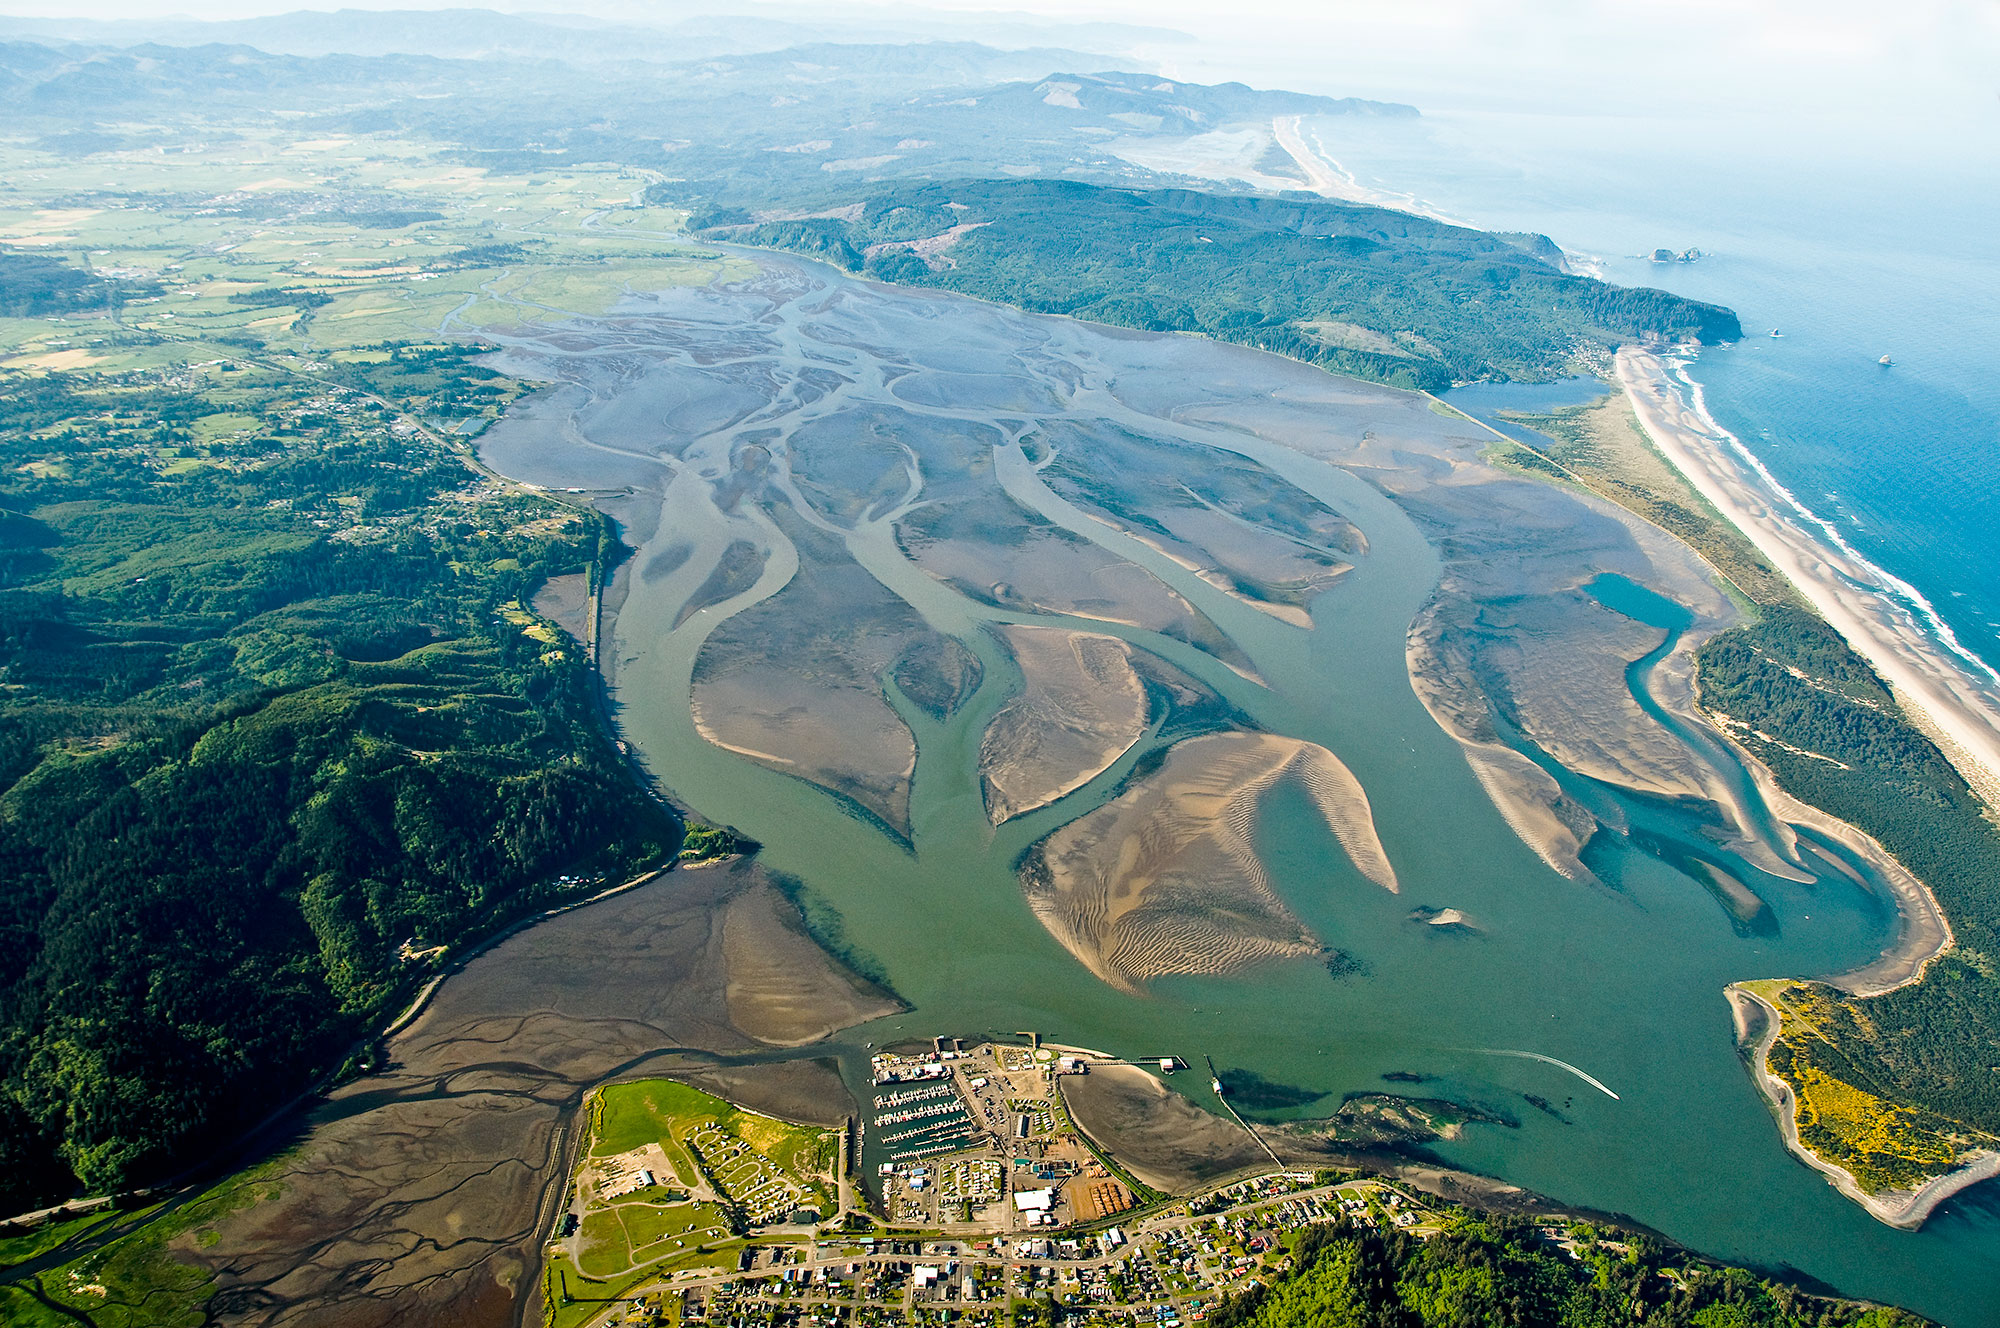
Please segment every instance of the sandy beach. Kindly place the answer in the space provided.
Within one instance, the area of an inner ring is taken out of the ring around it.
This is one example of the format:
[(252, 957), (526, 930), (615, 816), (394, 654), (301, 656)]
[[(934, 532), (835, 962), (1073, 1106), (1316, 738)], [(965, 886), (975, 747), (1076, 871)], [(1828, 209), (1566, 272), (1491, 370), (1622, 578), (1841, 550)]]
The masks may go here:
[(1989, 806), (2000, 808), (2000, 686), (1978, 676), (1920, 629), (1910, 612), (1892, 598), (1883, 571), (1810, 535), (1788, 499), (1751, 464), (1734, 439), (1689, 403), (1675, 381), (1678, 361), (1629, 346), (1616, 355), (1616, 374), (1648, 435), (1669, 461), (1783, 573), (1871, 664)]
[[(1617, 375), (1645, 431), (1666, 458), (1792, 582), (1887, 682), (1906, 709), (1990, 806), (2000, 807), (2000, 695), (1924, 633), (1907, 610), (1888, 595), (1881, 570), (1811, 535), (1790, 500), (1753, 464), (1734, 439), (1691, 403), (1675, 380), (1682, 362), (1629, 346), (1616, 356)], [(1965, 1155), (1956, 1168), (1913, 1190), (1867, 1194), (1849, 1171), (1816, 1155), (1798, 1139), (1797, 1104), (1789, 1085), (1769, 1072), (1767, 1058), (1782, 1026), (1778, 1008), (1740, 985), (1726, 989), (1755, 1079), (1775, 1114), (1788, 1150), (1827, 1177), (1836, 1188), (1886, 1225), (1914, 1231), (1946, 1198), (2000, 1173), (2000, 1155), (1986, 1150)], [(1920, 978), (1929, 961), (1954, 943), (1949, 924), (1926, 887), (1862, 833), (1792, 799), (1752, 762), (1766, 797), (1782, 815), (1816, 825), (1876, 860), (1897, 896), (1900, 923), (1896, 937), (1876, 961), (1828, 981), (1858, 996), (1876, 995)]]
[(1302, 115), (1274, 117), (1271, 128), (1278, 145), (1289, 155), (1306, 175), (1311, 189), (1323, 196), (1349, 202), (1390, 208), (1420, 215), (1451, 225), (1463, 224), (1420, 203), (1413, 195), (1388, 193), (1363, 186), (1336, 163), (1331, 163), (1305, 141)]

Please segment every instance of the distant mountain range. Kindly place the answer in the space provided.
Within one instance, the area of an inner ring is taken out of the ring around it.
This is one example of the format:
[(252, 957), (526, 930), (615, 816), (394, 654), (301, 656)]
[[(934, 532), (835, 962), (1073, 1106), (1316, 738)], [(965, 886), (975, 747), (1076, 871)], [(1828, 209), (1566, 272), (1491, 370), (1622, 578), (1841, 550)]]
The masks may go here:
[[(546, 166), (564, 161), (615, 161), (781, 198), (815, 191), (837, 173), (860, 171), (878, 177), (1054, 174), (1127, 183), (1151, 176), (1120, 158), (1110, 145), (1127, 136), (1189, 136), (1286, 114), (1415, 116), (1406, 105), (1165, 80), (1156, 74), (1091, 68), (1097, 57), (1056, 46), (1006, 51), (969, 42), (825, 43), (655, 62), (641, 41), (614, 63), (598, 45), (586, 78), (555, 42), (532, 55), (284, 54), (236, 44), (89, 44), (43, 37), (0, 44), (0, 106), (66, 152), (172, 147), (196, 121), (213, 133), (264, 125), (273, 106), (305, 114), (320, 132), (411, 132), (455, 144), (488, 165)], [(396, 16), (422, 25), (435, 15)]]
[(887, 43), (927, 39), (975, 42), (999, 49), (1024, 50), (1044, 45), (1052, 35), (1098, 55), (1127, 52), (1141, 42), (1154, 45), (1190, 40), (1171, 30), (1104, 23), (1061, 23), (1022, 16), (948, 15), (882, 10), (863, 16), (840, 16), (804, 7), (761, 6), (757, 15), (705, 12), (697, 6), (648, 5), (642, 21), (620, 22), (563, 14), (505, 14), (482, 9), (300, 11), (250, 19), (208, 22), (185, 18), (110, 21), (61, 17), (0, 17), (0, 37), (109, 46), (245, 45), (274, 54), (302, 56), (410, 54), (452, 58), (555, 59), (573, 63), (678, 62), (721, 55), (772, 51), (820, 42)]

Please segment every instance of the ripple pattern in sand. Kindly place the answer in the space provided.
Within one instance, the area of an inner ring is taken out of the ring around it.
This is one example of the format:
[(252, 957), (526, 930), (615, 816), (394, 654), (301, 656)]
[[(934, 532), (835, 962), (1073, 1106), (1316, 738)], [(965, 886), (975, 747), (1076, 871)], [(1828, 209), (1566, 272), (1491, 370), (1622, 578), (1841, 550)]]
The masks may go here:
[(1048, 930), (1099, 978), (1130, 991), (1150, 979), (1173, 974), (1221, 974), (1264, 960), (1315, 955), (1322, 945), (1274, 892), (1251, 842), (1258, 802), (1279, 778), (1295, 774), (1360, 873), (1393, 893), (1398, 887), (1361, 785), (1335, 756), (1314, 744), (1277, 735), (1230, 732), (1191, 739), (1172, 747), (1159, 769), (1104, 806), (1055, 832), (1030, 852), (1021, 872), (1030, 905)]

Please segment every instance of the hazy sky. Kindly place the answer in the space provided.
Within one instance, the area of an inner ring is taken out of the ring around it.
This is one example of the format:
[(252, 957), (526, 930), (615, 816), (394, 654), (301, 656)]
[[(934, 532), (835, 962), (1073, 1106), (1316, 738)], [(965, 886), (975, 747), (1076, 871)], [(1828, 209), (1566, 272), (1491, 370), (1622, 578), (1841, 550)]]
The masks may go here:
[[(1795, 109), (1889, 113), (1949, 107), (2000, 132), (2000, 0), (1422, 0), (1030, 0), (1002, 5), (942, 0), (687, 3), (650, 4), (640, 0), (455, 0), (465, 7), (594, 14), (629, 21), (669, 22), (688, 13), (807, 14), (822, 20), (846, 13), (882, 19), (931, 14), (963, 23), (975, 13), (1034, 14), (1053, 22), (1099, 19), (1185, 30), (1197, 41), (1141, 48), (1151, 59), (1185, 78), (1235, 78), (1312, 90), (1486, 104), (1513, 102), (1547, 109), (1562, 102), (1641, 110), (1648, 104), (1736, 108), (1783, 102)], [(341, 4), (272, 0), (212, 0), (180, 6), (145, 0), (0, 0), (0, 13), (158, 19), (167, 8), (206, 18), (235, 18)], [(446, 8), (451, 4), (345, 0), (348, 8)]]

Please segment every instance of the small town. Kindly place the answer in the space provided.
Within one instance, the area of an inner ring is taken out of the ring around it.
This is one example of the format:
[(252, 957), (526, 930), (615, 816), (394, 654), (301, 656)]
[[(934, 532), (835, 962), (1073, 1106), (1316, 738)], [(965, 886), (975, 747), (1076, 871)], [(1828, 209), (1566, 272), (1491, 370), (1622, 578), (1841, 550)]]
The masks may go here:
[(1202, 1321), (1224, 1297), (1246, 1289), (1284, 1261), (1292, 1232), (1341, 1219), (1427, 1233), (1435, 1219), (1420, 1196), (1385, 1180), (1328, 1173), (1278, 1172), (1243, 1180), (1191, 1200), (1178, 1200), (1125, 1223), (969, 1240), (924, 1238), (924, 1233), (751, 1240), (741, 1247), (734, 1269), (678, 1273), (651, 1286), (636, 1288), (583, 1322), (600, 1325), (685, 1322), (744, 1328), (829, 1328), (833, 1325), (951, 1324), (974, 1328), (1027, 1321), (1065, 1325), (1114, 1324), (1175, 1328)]
[[(942, 1037), (923, 1050), (874, 1056), (873, 1103), (845, 1132), (816, 1131), (753, 1113), (669, 1080), (612, 1085), (595, 1097), (594, 1134), (549, 1247), (548, 1320), (558, 1328), (680, 1323), (746, 1328), (910, 1324), (1114, 1324), (1182, 1328), (1285, 1263), (1295, 1232), (1340, 1220), (1426, 1235), (1438, 1229), (1439, 1211), (1417, 1191), (1386, 1179), (1345, 1172), (1272, 1169), (1189, 1195), (1160, 1195), (1127, 1175), (1070, 1121), (1061, 1089), (1064, 1080), (1116, 1062), (1098, 1052), (1045, 1046), (1030, 1034), (1027, 1044), (985, 1043), (971, 1048)], [(862, 1156), (879, 1193), (864, 1195), (852, 1162)], [(1165, 1075), (1185, 1066), (1174, 1057), (1139, 1062)]]

